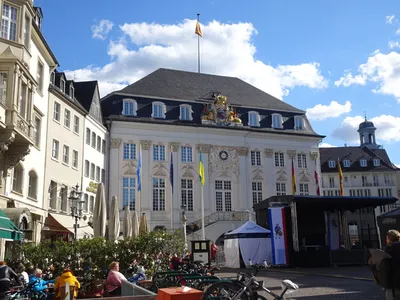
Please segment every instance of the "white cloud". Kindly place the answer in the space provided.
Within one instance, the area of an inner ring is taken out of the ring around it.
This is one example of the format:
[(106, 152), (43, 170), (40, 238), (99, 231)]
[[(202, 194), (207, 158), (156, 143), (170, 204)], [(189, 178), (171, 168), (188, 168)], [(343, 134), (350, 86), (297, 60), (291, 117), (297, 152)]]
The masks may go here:
[[(388, 143), (400, 141), (400, 117), (396, 117), (389, 115), (379, 115), (368, 120), (372, 121), (377, 129), (376, 132), (376, 137), (379, 141)], [(359, 142), (359, 136), (357, 131), (360, 123), (364, 121), (364, 117), (360, 116), (356, 116), (354, 117), (346, 117), (343, 121), (340, 127), (333, 131), (332, 136), (338, 139), (342, 140), (346, 142), (358, 144)]]
[[(110, 41), (108, 51), (110, 62), (103, 66), (89, 66), (78, 70), (68, 72), (75, 75), (76, 80), (99, 80), (101, 95), (108, 93), (122, 85), (134, 82), (160, 67), (192, 71), (197, 71), (197, 37), (194, 33), (195, 24), (196, 20), (185, 20), (181, 23), (172, 25), (141, 23), (124, 24), (120, 26), (123, 36), (118, 40)], [(201, 41), (201, 72), (206, 73), (238, 77), (275, 96), (281, 98), (289, 93), (294, 87), (303, 86), (311, 88), (325, 88), (328, 84), (327, 80), (321, 75), (319, 63), (315, 62), (304, 62), (297, 65), (285, 65), (271, 66), (255, 58), (256, 48), (251, 38), (258, 33), (251, 23), (224, 24), (217, 21), (213, 21), (201, 27), (204, 37)]]
[(331, 144), (323, 142), (319, 144), (319, 148), (323, 148), (338, 147)]
[(399, 48), (400, 48), (400, 43), (397, 41), (389, 41), (388, 45), (390, 49)]
[(377, 85), (371, 92), (394, 96), (400, 103), (400, 53), (395, 52), (391, 52), (387, 54), (378, 53), (368, 58), (367, 62), (359, 66), (358, 74), (354, 76), (350, 73), (345, 74), (345, 76), (336, 81), (334, 85), (347, 87), (354, 84), (364, 85), (368, 82), (374, 83)]
[(335, 118), (341, 116), (342, 114), (349, 113), (351, 110), (352, 106), (350, 101), (346, 101), (343, 105), (339, 103), (336, 101), (331, 101), (329, 105), (318, 104), (313, 107), (306, 110), (307, 117), (311, 120), (324, 120), (330, 118)]
[(99, 23), (91, 26), (92, 34), (92, 38), (96, 38), (98, 39), (105, 40), (107, 36), (107, 35), (112, 29), (114, 25), (111, 21), (104, 19), (102, 19)]
[(392, 24), (395, 19), (395, 15), (390, 15), (392, 16), (386, 16), (386, 23), (388, 24)]

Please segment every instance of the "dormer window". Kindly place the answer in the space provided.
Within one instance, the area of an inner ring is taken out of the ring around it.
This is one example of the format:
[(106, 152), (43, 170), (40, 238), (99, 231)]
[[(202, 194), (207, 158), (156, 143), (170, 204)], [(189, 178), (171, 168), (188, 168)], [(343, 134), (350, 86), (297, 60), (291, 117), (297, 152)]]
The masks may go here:
[(61, 91), (65, 93), (65, 80), (62, 78), (60, 78), (60, 87)]
[(152, 113), (151, 117), (156, 118), (158, 118), (165, 119), (166, 107), (164, 103), (160, 102), (153, 102), (152, 107)]
[(363, 167), (367, 167), (367, 160), (365, 159), (361, 159), (360, 162), (360, 166)]
[(135, 100), (131, 99), (124, 99), (123, 102), (123, 109), (122, 114), (126, 116), (136, 116), (137, 114), (137, 103)]
[(376, 167), (380, 166), (381, 162), (380, 164), (380, 159), (374, 159), (373, 162), (374, 166)]
[(72, 85), (71, 83), (70, 88), (69, 94), (71, 98), (74, 98), (74, 87)]
[(273, 114), (272, 117), (272, 127), (275, 128), (281, 128), (283, 127), (282, 120), (282, 116), (279, 114)]
[(248, 111), (248, 126), (253, 127), (259, 127), (260, 125), (260, 117), (259, 113), (254, 111), (250, 111), (249, 113)]
[(329, 161), (329, 168), (335, 168), (336, 166), (336, 162), (334, 161)]
[(344, 160), (343, 163), (343, 167), (347, 167), (346, 168), (350, 167), (351, 163), (350, 165), (350, 160)]
[(182, 104), (181, 106), (180, 104), (180, 115), (179, 119), (182, 120), (191, 121), (193, 119), (192, 116), (192, 109), (190, 105), (186, 104)]
[(301, 116), (295, 116), (294, 119), (294, 129), (299, 130), (303, 130), (305, 126), (304, 125), (304, 118)]
[(52, 71), (50, 80), (53, 85), (55, 84), (55, 72), (53, 72)]

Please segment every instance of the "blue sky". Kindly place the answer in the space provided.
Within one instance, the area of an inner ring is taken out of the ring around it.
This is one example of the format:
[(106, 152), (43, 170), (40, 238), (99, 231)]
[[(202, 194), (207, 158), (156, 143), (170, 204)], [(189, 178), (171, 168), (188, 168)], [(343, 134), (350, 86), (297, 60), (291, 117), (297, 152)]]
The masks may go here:
[(400, 152), (396, 151), (400, 144), (400, 43), (400, 2), (396, 0), (377, 2), (372, 0), (336, 1), (267, 1), (263, 0), (245, 1), (234, 0), (190, 1), (177, 0), (165, 2), (152, 0), (144, 1), (121, 0), (117, 1), (73, 0), (67, 1), (35, 0), (35, 5), (42, 7), (44, 15), (43, 31), (61, 65), (59, 70), (65, 70), (70, 77), (75, 76), (76, 80), (99, 80), (101, 91), (103, 95), (141, 78), (159, 67), (166, 67), (196, 71), (197, 41), (193, 32), (196, 13), (200, 13), (203, 34), (202, 45), (202, 68), (204, 72), (239, 77), (299, 108), (306, 110), (315, 130), (328, 137), (323, 142), (336, 146), (357, 144), (356, 128), (362, 119), (365, 110), (368, 119), (372, 119), (377, 127), (377, 139), (387, 150), (394, 163), (400, 163)]

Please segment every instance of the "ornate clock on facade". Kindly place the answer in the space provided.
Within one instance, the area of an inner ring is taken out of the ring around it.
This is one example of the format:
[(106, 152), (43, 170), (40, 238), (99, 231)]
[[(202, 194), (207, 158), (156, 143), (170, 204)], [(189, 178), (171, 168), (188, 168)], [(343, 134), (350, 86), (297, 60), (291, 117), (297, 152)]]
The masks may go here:
[(227, 152), (223, 150), (224, 151), (220, 151), (219, 154), (219, 158), (224, 161), (228, 159), (228, 154)]

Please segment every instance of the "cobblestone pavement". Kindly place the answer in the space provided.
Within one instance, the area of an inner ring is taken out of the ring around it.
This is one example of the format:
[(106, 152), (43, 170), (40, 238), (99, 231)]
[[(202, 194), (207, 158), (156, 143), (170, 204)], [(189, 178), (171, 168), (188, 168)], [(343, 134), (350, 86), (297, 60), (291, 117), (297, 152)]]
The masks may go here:
[[(301, 300), (305, 299), (316, 300), (340, 299), (347, 300), (359, 300), (363, 299), (374, 300), (379, 300), (384, 299), (383, 290), (375, 284), (373, 280), (355, 279), (348, 277), (339, 277), (304, 274), (299, 274), (300, 270), (293, 270), (294, 272), (287, 270), (268, 270), (270, 271), (259, 273), (257, 278), (264, 281), (265, 286), (277, 293), (281, 290), (280, 285), (281, 280), (285, 279), (289, 279), (299, 285), (299, 290), (290, 295), (290, 299), (296, 299)], [(363, 277), (369, 274), (358, 269), (349, 269), (333, 272), (333, 270), (318, 270), (321, 272), (327, 273), (331, 272), (334, 276), (340, 273), (358, 274), (352, 277)], [(236, 277), (236, 271), (225, 272), (218, 273), (217, 276), (224, 277)], [(265, 293), (261, 293), (269, 299), (274, 299)]]

